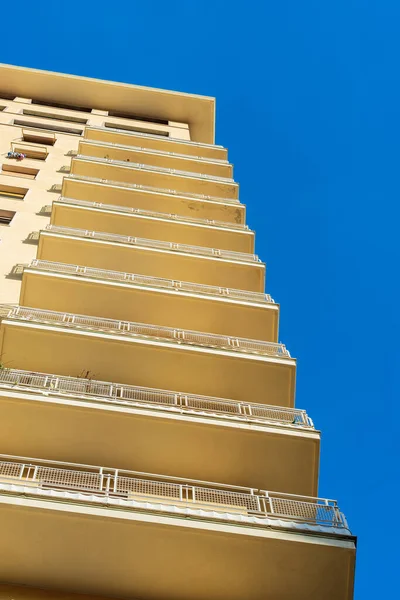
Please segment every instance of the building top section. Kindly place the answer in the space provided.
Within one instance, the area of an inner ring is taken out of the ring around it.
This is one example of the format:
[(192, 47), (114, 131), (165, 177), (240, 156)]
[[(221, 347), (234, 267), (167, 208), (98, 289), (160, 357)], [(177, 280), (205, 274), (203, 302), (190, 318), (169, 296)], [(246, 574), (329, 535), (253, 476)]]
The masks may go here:
[(96, 79), (10, 65), (0, 64), (0, 76), (1, 86), (0, 93), (25, 98), (86, 108), (124, 113), (132, 116), (185, 123), (189, 125), (192, 141), (213, 144), (215, 132), (215, 99), (210, 97)]

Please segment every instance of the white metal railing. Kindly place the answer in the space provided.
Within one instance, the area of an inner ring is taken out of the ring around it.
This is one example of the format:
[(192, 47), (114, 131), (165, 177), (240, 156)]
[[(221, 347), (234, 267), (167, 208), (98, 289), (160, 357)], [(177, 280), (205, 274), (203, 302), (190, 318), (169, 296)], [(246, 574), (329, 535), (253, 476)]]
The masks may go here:
[(137, 337), (155, 338), (180, 344), (199, 346), (242, 353), (248, 353), (281, 358), (282, 359), (291, 359), (290, 354), (284, 344), (221, 335), (173, 328), (162, 326), (118, 320), (86, 315), (80, 315), (22, 306), (8, 308), (4, 318), (54, 324), (69, 328), (82, 328), (86, 330), (95, 330), (114, 334)]
[(191, 198), (226, 204), (241, 205), (240, 201), (238, 199), (230, 198), (225, 198), (191, 192), (175, 190), (170, 188), (160, 188), (160, 187), (113, 180), (83, 175), (73, 174), (63, 177), (67, 180), (74, 179), (109, 185), (158, 193), (169, 195), (173, 195), (184, 198)]
[(127, 244), (170, 251), (180, 252), (188, 254), (199, 255), (235, 261), (250, 263), (259, 263), (261, 262), (257, 255), (253, 254), (220, 249), (216, 249), (202, 246), (197, 246), (171, 242), (153, 239), (149, 239), (104, 232), (91, 231), (82, 229), (53, 225), (48, 224), (45, 229), (51, 232), (88, 238)]
[[(91, 129), (98, 130), (104, 132), (118, 133), (119, 134), (128, 135), (136, 137), (137, 136), (158, 140), (160, 140), (160, 136), (156, 134), (151, 134), (143, 132), (135, 131), (131, 131), (127, 130), (121, 131), (121, 129), (109, 127), (91, 125), (85, 129)], [(170, 136), (166, 137), (162, 137), (162, 140), (181, 143), (186, 145), (209, 148), (224, 149), (224, 147), (220, 145), (203, 143), (179, 138), (174, 138)]]
[(219, 418), (267, 424), (281, 425), (314, 429), (314, 424), (305, 411), (300, 409), (236, 401), (163, 390), (75, 377), (62, 376), (32, 371), (28, 371), (6, 368), (1, 368), (0, 373), (0, 387), (11, 387), (16, 390), (41, 392), (49, 395), (74, 397), (83, 400), (97, 401), (133, 407), (141, 407), (161, 409), (181, 413), (208, 415)]
[(74, 275), (78, 275), (93, 278), (99, 278), (152, 287), (163, 288), (180, 292), (191, 292), (199, 294), (215, 296), (230, 299), (260, 303), (275, 304), (271, 296), (267, 294), (242, 290), (181, 281), (131, 273), (101, 269), (71, 264), (47, 261), (38, 259), (33, 259), (28, 268), (36, 268), (41, 270), (54, 271)]
[(54, 502), (57, 496), (54, 492), (68, 491), (80, 494), (68, 498), (68, 502), (94, 502), (99, 498), (119, 499), (118, 509), (134, 510), (136, 506), (131, 501), (136, 501), (141, 509), (141, 503), (146, 503), (146, 510), (155, 510), (159, 512), (168, 512), (168, 507), (202, 509), (195, 517), (209, 520), (215, 518), (231, 520), (240, 515), (260, 517), (256, 524), (262, 526), (262, 519), (269, 519), (266, 525), (271, 526), (271, 519), (282, 520), (290, 528), (290, 522), (319, 527), (335, 528), (335, 533), (348, 533), (346, 520), (334, 500), (286, 494), (250, 488), (183, 479), (152, 474), (94, 466), (41, 460), (16, 456), (0, 455), (0, 488), (6, 484), (12, 484), (14, 493), (29, 494), (32, 488), (40, 489), (43, 495), (49, 492)]
[(234, 178), (217, 176), (182, 170), (165, 167), (151, 165), (142, 163), (138, 163), (131, 161), (124, 161), (113, 159), (82, 155), (83, 154), (77, 154), (75, 158), (85, 160), (102, 163), (102, 164), (106, 163), (111, 165), (127, 167), (132, 167), (137, 169), (163, 173), (181, 176), (201, 179), (234, 185), (237, 186), (233, 179)]
[(202, 162), (206, 164), (213, 163), (219, 164), (223, 166), (227, 166), (230, 164), (228, 160), (223, 159), (209, 158), (188, 154), (180, 153), (153, 148), (133, 145), (117, 144), (118, 143), (100, 141), (89, 138), (84, 138), (82, 143), (87, 143), (96, 146), (108, 147), (143, 152), (150, 154), (157, 154)]
[(216, 227), (249, 231), (249, 227), (245, 224), (230, 223), (228, 222), (184, 216), (176, 214), (153, 211), (118, 205), (74, 199), (61, 196), (58, 201), (71, 205), (84, 206), (90, 208), (98, 208), (106, 210), (111, 210), (131, 214), (135, 214), (143, 216), (148, 216), (153, 218), (157, 218), (203, 225), (210, 225)]

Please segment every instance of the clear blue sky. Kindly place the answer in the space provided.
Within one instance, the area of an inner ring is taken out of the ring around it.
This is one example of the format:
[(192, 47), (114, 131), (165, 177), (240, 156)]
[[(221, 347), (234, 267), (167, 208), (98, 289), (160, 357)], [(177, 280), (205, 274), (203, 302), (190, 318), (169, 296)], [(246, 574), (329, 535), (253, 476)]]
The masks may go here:
[(217, 96), (217, 142), (227, 146), (241, 189), (241, 200), (248, 205), (248, 223), (257, 230), (257, 252), (267, 263), (267, 289), (281, 305), (281, 339), (298, 359), (297, 406), (306, 408), (322, 433), (320, 495), (339, 499), (354, 532), (359, 536), (356, 600), (395, 597), (398, 581), (395, 559), (397, 531), (399, 460), (397, 426), (400, 326), (399, 308), (400, 126), (400, 39), (399, 34), (400, 2), (385, 0), (294, 0), (234, 1), (222, 0), (138, 1), (103, 3), (88, 1), (38, 2), (31, 13), (23, 3), (8, 3), (2, 6), (1, 62)]

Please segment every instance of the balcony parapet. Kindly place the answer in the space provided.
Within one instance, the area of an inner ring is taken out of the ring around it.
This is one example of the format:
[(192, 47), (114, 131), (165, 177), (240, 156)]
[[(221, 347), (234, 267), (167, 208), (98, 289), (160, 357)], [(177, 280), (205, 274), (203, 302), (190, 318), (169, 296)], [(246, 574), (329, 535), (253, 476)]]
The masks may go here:
[(130, 167), (142, 170), (154, 172), (159, 172), (168, 174), (207, 180), (225, 183), (235, 183), (233, 178), (206, 174), (166, 167), (155, 166), (142, 163), (138, 163), (133, 161), (125, 161), (114, 159), (97, 157), (78, 154), (74, 158), (96, 162), (104, 164), (108, 164), (117, 166)]
[(73, 504), (85, 503), (102, 504), (124, 510), (136, 510), (163, 513), (179, 513), (188, 517), (210, 521), (237, 522), (256, 527), (269, 527), (345, 536), (351, 535), (345, 518), (334, 500), (294, 495), (243, 487), (212, 483), (95, 466), (59, 462), (5, 455), (0, 455), (0, 490), (8, 494), (45, 497)]
[(226, 336), (141, 323), (102, 318), (99, 317), (52, 311), (21, 306), (13, 307), (0, 305), (0, 318), (14, 320), (50, 324), (67, 328), (75, 328), (137, 338), (138, 337), (191, 346), (204, 347), (238, 353), (246, 353), (272, 357), (292, 361), (290, 354), (283, 343), (278, 343)]
[(136, 285), (162, 288), (179, 292), (186, 292), (204, 295), (208, 295), (228, 299), (254, 303), (271, 304), (275, 305), (275, 302), (270, 295), (261, 293), (242, 290), (181, 281), (131, 273), (101, 269), (77, 265), (49, 261), (37, 259), (33, 259), (28, 266), (28, 268), (81, 276), (82, 277), (111, 280), (116, 282), (131, 283)]
[(61, 376), (53, 374), (7, 368), (2, 368), (0, 372), (0, 389), (11, 389), (15, 391), (39, 393), (47, 396), (59, 396), (93, 402), (99, 402), (119, 406), (166, 411), (177, 414), (197, 415), (233, 421), (237, 422), (289, 427), (297, 429), (304, 428), (316, 431), (313, 422), (305, 410), (231, 400), (188, 394), (172, 391), (121, 384), (84, 378)]
[(73, 206), (80, 206), (90, 208), (96, 208), (104, 210), (108, 210), (154, 218), (171, 220), (184, 223), (191, 223), (201, 225), (211, 226), (221, 228), (233, 229), (243, 231), (250, 231), (248, 225), (214, 220), (210, 219), (204, 219), (179, 215), (171, 213), (165, 213), (117, 205), (74, 199), (60, 196), (57, 201)]
[(64, 177), (64, 179), (79, 180), (97, 183), (110, 185), (118, 187), (127, 188), (165, 194), (170, 195), (174, 195), (183, 198), (192, 198), (198, 200), (203, 200), (207, 201), (227, 204), (240, 205), (240, 201), (237, 199), (213, 196), (191, 192), (183, 192), (168, 188), (162, 188), (158, 187), (119, 181), (102, 178), (98, 178), (84, 175), (72, 174)]
[(257, 255), (221, 249), (217, 249), (200, 246), (195, 246), (152, 239), (141, 238), (112, 233), (91, 231), (82, 229), (59, 226), (49, 224), (46, 226), (45, 231), (66, 235), (70, 235), (87, 238), (151, 248), (162, 250), (178, 252), (195, 255), (200, 255), (220, 259), (249, 263), (260, 263), (261, 261)]
[[(189, 154), (180, 153), (158, 149), (152, 149), (148, 147), (133, 145), (118, 144), (113, 142), (101, 142), (101, 141), (84, 138), (83, 142), (95, 146), (101, 145), (105, 148), (110, 147), (143, 152), (147, 154), (157, 154), (179, 158), (194, 160), (205, 163), (215, 163), (223, 165), (230, 165), (229, 161), (224, 159), (208, 158)], [(139, 135), (149, 137), (154, 137), (143, 133), (135, 132), (134, 135)], [(180, 141), (187, 143), (191, 143), (191, 141), (174, 139), (175, 142)], [(117, 131), (120, 133), (130, 133), (127, 131)], [(111, 130), (108, 127), (106, 131)], [(90, 129), (94, 128), (92, 125)]]
[[(153, 134), (136, 131), (132, 132), (128, 130), (122, 130), (117, 128), (107, 127), (102, 126), (90, 125), (84, 129), (91, 129), (98, 130), (104, 132), (109, 132), (126, 135), (134, 137), (138, 137), (148, 138), (156, 140), (160, 140), (160, 136), (156, 134)], [(164, 141), (183, 144), (197, 147), (225, 149), (223, 148), (225, 147), (217, 144), (210, 144), (177, 138), (169, 137), (162, 137), (163, 142)]]

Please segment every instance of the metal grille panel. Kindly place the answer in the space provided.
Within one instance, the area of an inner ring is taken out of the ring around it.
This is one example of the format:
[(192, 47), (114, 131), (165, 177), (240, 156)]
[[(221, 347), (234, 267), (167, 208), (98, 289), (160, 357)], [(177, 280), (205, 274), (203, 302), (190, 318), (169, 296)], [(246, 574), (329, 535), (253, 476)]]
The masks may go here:
[(181, 486), (167, 482), (131, 478), (118, 476), (116, 484), (116, 491), (124, 493), (147, 496), (153, 496), (178, 499), (180, 498), (180, 494)]
[(290, 354), (283, 344), (251, 340), (244, 338), (229, 338), (224, 336), (205, 333), (139, 323), (128, 322), (89, 316), (34, 309), (27, 307), (17, 307), (9, 309), (7, 318), (14, 318), (45, 323), (50, 322), (69, 327), (82, 327), (116, 333), (140, 335), (204, 346), (252, 353), (283, 358), (290, 358)]
[(75, 470), (52, 468), (39, 466), (37, 470), (37, 480), (43, 485), (77, 489), (87, 491), (101, 491), (101, 475), (97, 473), (93, 473)]
[(256, 496), (253, 496), (249, 494), (243, 494), (221, 490), (215, 490), (217, 489), (198, 487), (194, 487), (195, 500), (200, 503), (207, 503), (231, 506), (237, 508), (244, 508), (251, 511), (257, 511), (259, 508)]
[(20, 476), (22, 471), (22, 465), (17, 463), (7, 462), (3, 461), (1, 462), (0, 463), (0, 476), (5, 477), (9, 477), (16, 478)]

